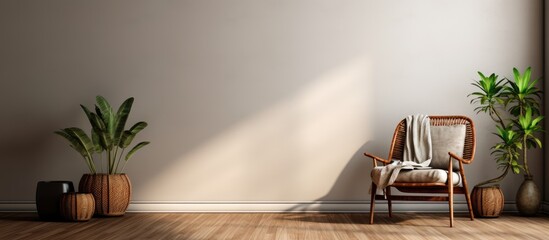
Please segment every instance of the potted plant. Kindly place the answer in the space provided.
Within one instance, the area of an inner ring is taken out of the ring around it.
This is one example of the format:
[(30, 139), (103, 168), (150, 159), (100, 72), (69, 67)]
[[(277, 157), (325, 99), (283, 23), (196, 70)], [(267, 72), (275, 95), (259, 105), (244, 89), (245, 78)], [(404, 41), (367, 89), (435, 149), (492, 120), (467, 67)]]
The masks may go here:
[[(513, 71), (514, 79), (510, 80), (506, 78), (500, 79), (494, 73), (488, 76), (478, 72), (481, 79), (472, 84), (482, 91), (472, 93), (468, 96), (474, 96), (470, 103), (479, 104), (476, 108), (477, 114), (481, 112), (487, 113), (495, 123), (496, 130), (494, 134), (498, 136), (499, 140), (492, 148), (491, 154), (495, 157), (498, 167), (502, 170), (502, 174), (496, 177), (477, 184), (472, 194), (473, 204), (477, 204), (475, 211), (479, 210), (483, 216), (482, 209), (486, 212), (492, 212), (487, 216), (498, 216), (503, 207), (503, 195), (497, 184), (511, 171), (515, 174), (524, 173), (524, 181), (519, 189), (516, 199), (518, 210), (524, 215), (534, 215), (538, 210), (541, 202), (539, 190), (533, 181), (533, 177), (528, 166), (528, 149), (542, 147), (542, 143), (535, 135), (543, 130), (540, 125), (543, 118), (540, 114), (541, 91), (535, 86), (538, 80), (531, 80), (531, 70), (529, 66), (522, 75), (515, 67)], [(489, 203), (497, 203), (500, 205), (492, 207), (485, 205)], [(483, 202), (475, 201), (483, 198)]]
[[(129, 98), (122, 103), (117, 112), (114, 112), (111, 106), (106, 99), (101, 96), (96, 97), (97, 104), (94, 108), (95, 112), (90, 111), (86, 106), (80, 105), (87, 117), (91, 125), (91, 136), (87, 135), (84, 130), (74, 127), (62, 129), (54, 132), (69, 141), (71, 147), (77, 151), (83, 158), (89, 170), (89, 174), (84, 174), (81, 179), (79, 185), (79, 192), (92, 193), (95, 199), (95, 214), (105, 216), (119, 216), (124, 214), (129, 204), (131, 193), (131, 184), (129, 178), (123, 171), (126, 164), (136, 151), (150, 143), (146, 141), (142, 142), (135, 145), (124, 155), (125, 150), (129, 147), (137, 134), (147, 126), (147, 123), (142, 121), (135, 123), (130, 129), (125, 129), (126, 124), (134, 99), (135, 98)], [(97, 162), (99, 162), (99, 170), (97, 167)]]

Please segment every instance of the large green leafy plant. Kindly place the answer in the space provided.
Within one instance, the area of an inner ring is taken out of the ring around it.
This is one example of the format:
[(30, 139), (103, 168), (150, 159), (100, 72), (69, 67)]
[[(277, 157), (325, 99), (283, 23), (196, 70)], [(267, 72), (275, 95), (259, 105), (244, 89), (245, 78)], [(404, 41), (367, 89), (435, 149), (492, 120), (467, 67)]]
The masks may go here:
[[(99, 156), (99, 161), (101, 165), (101, 172), (103, 172), (103, 162), (106, 162), (106, 173), (111, 174), (116, 174), (122, 172), (127, 162), (135, 152), (149, 143), (148, 141), (141, 142), (135, 145), (124, 155), (125, 150), (129, 147), (137, 134), (147, 126), (147, 123), (142, 121), (136, 123), (130, 128), (125, 130), (126, 123), (133, 104), (134, 98), (129, 98), (122, 103), (117, 112), (114, 112), (112, 107), (105, 98), (101, 96), (96, 96), (97, 103), (94, 108), (95, 112), (90, 111), (86, 106), (80, 105), (87, 117), (92, 127), (91, 133), (91, 137), (85, 133), (82, 129), (75, 127), (61, 129), (54, 132), (69, 141), (71, 147), (77, 151), (84, 159), (89, 169), (90, 173), (94, 174), (98, 172), (96, 165), (96, 157)], [(122, 166), (119, 165), (123, 161)]]
[(521, 74), (515, 67), (513, 70), (514, 79), (512, 80), (506, 78), (500, 79), (493, 73), (487, 77), (479, 71), (480, 80), (473, 83), (480, 91), (474, 92), (469, 95), (473, 97), (471, 104), (479, 104), (476, 108), (477, 114), (483, 112), (488, 114), (494, 122), (498, 131), (494, 134), (498, 136), (499, 142), (494, 145), (491, 153), (495, 158), (499, 168), (503, 170), (502, 174), (495, 178), (476, 184), (479, 186), (498, 182), (504, 179), (509, 170), (518, 175), (522, 170), (527, 178), (532, 178), (528, 165), (528, 149), (538, 147), (542, 148), (542, 143), (536, 135), (536, 133), (543, 131), (540, 125), (543, 118), (540, 114), (540, 109), (541, 92), (536, 86), (538, 79), (534, 80), (531, 79), (531, 68), (529, 67)]

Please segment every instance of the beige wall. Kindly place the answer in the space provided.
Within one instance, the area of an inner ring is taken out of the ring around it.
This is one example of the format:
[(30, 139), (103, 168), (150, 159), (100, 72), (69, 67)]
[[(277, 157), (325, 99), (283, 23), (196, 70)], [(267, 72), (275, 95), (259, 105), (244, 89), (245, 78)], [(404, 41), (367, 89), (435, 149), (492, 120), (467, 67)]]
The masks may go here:
[[(228, 1), (1, 1), (0, 6), (0, 90), (2, 115), (0, 145), (1, 160), (0, 202), (33, 201), (36, 181), (65, 179), (76, 182), (86, 169), (81, 159), (64, 141), (51, 133), (56, 129), (71, 126), (88, 126), (78, 104), (92, 105), (95, 95), (101, 94), (117, 105), (130, 95), (136, 98), (130, 121), (147, 120), (150, 125), (137, 140), (150, 140), (152, 144), (138, 153), (126, 169), (133, 182), (135, 201), (199, 202), (204, 201), (328, 201), (367, 200), (371, 162), (361, 155), (366, 151), (386, 156), (395, 123), (406, 115), (418, 113), (469, 115), (476, 121), (478, 132), (478, 148), (476, 161), (466, 169), (471, 185), (499, 174), (489, 154), (489, 148), (495, 140), (492, 125), (487, 116), (476, 116), (466, 95), (475, 89), (470, 84), (476, 77), (476, 71), (493, 72), (510, 77), (512, 67), (533, 67), (535, 76), (542, 75), (542, 42), (541, 1), (442, 1), (438, 0), (410, 1), (283, 1), (232, 0)], [(512, 202), (522, 176), (511, 176), (503, 182), (506, 199)], [(532, 169), (538, 183), (542, 183), (542, 160), (533, 160)], [(533, 154), (541, 159), (541, 150)]]

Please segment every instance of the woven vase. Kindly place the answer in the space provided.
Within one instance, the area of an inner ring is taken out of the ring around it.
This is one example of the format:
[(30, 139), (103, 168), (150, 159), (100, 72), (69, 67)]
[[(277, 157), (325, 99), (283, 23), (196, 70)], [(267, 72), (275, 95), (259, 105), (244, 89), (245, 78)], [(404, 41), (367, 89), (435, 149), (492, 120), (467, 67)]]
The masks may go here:
[(71, 221), (89, 221), (94, 214), (95, 210), (95, 203), (93, 195), (89, 193), (66, 193), (62, 195), (60, 202), (60, 213), (62, 217), (66, 220)]
[(504, 206), (504, 196), (501, 190), (499, 185), (490, 186), (474, 187), (474, 188), (471, 194), (471, 200), (475, 217), (494, 218), (499, 217), (503, 210)]
[(131, 192), (131, 184), (127, 174), (84, 174), (79, 183), (79, 191), (81, 192), (93, 194), (95, 201), (95, 214), (101, 216), (120, 216), (124, 215), (130, 202)]

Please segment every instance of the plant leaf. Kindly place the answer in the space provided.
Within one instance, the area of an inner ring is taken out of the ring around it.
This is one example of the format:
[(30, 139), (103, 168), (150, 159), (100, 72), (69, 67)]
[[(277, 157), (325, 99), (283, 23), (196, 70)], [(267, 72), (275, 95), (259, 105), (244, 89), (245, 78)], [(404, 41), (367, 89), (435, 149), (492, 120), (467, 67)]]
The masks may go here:
[(136, 135), (131, 132), (132, 131), (126, 130), (123, 134), (119, 143), (119, 147), (123, 148), (127, 148), (131, 143)]
[(112, 135), (114, 131), (114, 119), (113, 112), (112, 108), (108, 102), (105, 98), (99, 95), (96, 98), (98, 108), (100, 111), (98, 114), (103, 121), (106, 127), (108, 133)]
[(75, 138), (78, 142), (84, 149), (87, 155), (91, 158), (91, 154), (94, 148), (92, 141), (88, 136), (82, 129), (74, 127), (70, 128), (64, 128), (65, 132)]
[(119, 147), (124, 148), (128, 147), (130, 145), (134, 138), (137, 134), (138, 133), (146, 127), (147, 127), (147, 123), (142, 121), (135, 124), (128, 130), (124, 131), (119, 143)]
[(92, 113), (91, 112), (93, 132), (94, 130), (98, 136), (103, 149), (109, 150), (112, 149), (112, 140), (103, 122), (97, 114)]
[(132, 106), (134, 99), (133, 97), (130, 97), (123, 102), (119, 108), (116, 115), (116, 120), (114, 132), (113, 136), (113, 140), (116, 145), (120, 145), (121, 138), (124, 132), (125, 125), (132, 107)]
[(127, 154), (125, 158), (126, 161), (129, 160), (129, 159), (136, 151), (145, 146), (149, 144), (151, 142), (145, 141), (147, 142), (141, 142), (139, 143), (130, 150)]
[(78, 153), (82, 155), (82, 157), (86, 158), (86, 152), (83, 145), (82, 145), (80, 141), (70, 134), (69, 135), (65, 129), (60, 129), (62, 130), (55, 131), (54, 133), (63, 137), (70, 143), (70, 147), (77, 151)]
[(103, 150), (104, 149), (101, 143), (100, 137), (96, 131), (92, 129), (91, 134), (92, 142), (94, 146), (94, 149), (96, 153), (101, 153)]
[(135, 134), (136, 134), (148, 126), (148, 124), (146, 122), (142, 121), (139, 122), (133, 125), (130, 129), (131, 132)]

